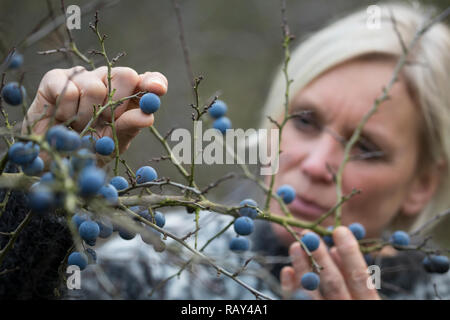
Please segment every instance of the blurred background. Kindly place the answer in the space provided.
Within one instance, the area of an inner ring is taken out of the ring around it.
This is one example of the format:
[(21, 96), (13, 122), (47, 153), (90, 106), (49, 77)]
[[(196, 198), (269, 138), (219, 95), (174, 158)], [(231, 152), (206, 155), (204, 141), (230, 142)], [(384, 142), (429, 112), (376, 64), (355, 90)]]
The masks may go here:
[[(208, 0), (178, 0), (183, 21), (185, 35), (194, 75), (202, 75), (204, 79), (200, 86), (200, 102), (207, 103), (217, 93), (228, 105), (228, 116), (232, 121), (234, 128), (258, 128), (261, 118), (260, 113), (273, 77), (283, 58), (280, 1), (242, 0), (213, 1)], [(100, 30), (107, 35), (106, 48), (111, 58), (123, 50), (127, 53), (116, 65), (134, 68), (139, 74), (148, 71), (160, 71), (168, 78), (169, 84), (168, 94), (162, 98), (162, 107), (155, 115), (155, 127), (163, 134), (175, 127), (192, 129), (190, 104), (194, 101), (179, 39), (179, 31), (172, 1), (167, 0), (99, 1), (65, 0), (65, 7), (74, 4), (79, 5), (83, 10), (95, 4), (99, 5)], [(8, 72), (6, 81), (19, 80), (21, 72), (25, 73), (24, 83), (28, 93), (28, 102), (31, 103), (40, 80), (45, 73), (52, 68), (66, 68), (83, 63), (75, 57), (67, 60), (63, 54), (37, 55), (38, 51), (60, 48), (68, 38), (64, 28), (60, 27), (37, 42), (30, 45), (19, 45), (37, 28), (48, 25), (49, 11), (55, 17), (62, 15), (60, 0), (1, 0), (0, 5), (0, 29), (1, 57), (3, 61), (11, 48), (16, 46), (24, 56), (24, 65), (18, 72)], [(293, 46), (299, 43), (304, 36), (319, 29), (326, 24), (357, 9), (363, 9), (378, 2), (359, 0), (311, 0), (307, 1), (287, 0), (287, 17), (291, 32), (296, 36)], [(142, 130), (124, 156), (131, 168), (136, 169), (144, 165), (150, 165), (156, 168), (160, 176), (171, 177), (176, 181), (182, 181), (181, 177), (168, 161), (155, 162), (150, 159), (166, 154), (148, 130)], [(224, 203), (237, 204), (243, 198), (251, 197), (262, 199), (254, 183), (238, 179), (233, 179), (225, 182), (209, 193), (212, 199), (219, 199)], [(85, 54), (91, 49), (99, 49), (97, 39), (88, 24), (94, 20), (95, 8), (81, 14), (81, 30), (72, 30), (77, 47)], [(203, 187), (231, 171), (240, 172), (239, 167), (234, 165), (208, 166), (204, 165), (197, 169), (197, 182)], [(12, 107), (6, 107), (11, 119), (20, 121), (22, 117), (21, 111)], [(449, 5), (447, 0), (428, 1), (415, 3), (431, 4), (440, 9)]]

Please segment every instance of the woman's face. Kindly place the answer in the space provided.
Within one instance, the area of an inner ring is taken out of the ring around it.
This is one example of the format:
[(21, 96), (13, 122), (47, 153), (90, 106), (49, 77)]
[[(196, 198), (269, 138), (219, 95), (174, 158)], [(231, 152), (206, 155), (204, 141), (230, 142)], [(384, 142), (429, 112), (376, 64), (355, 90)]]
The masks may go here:
[[(348, 140), (363, 117), (369, 110), (392, 76), (395, 62), (387, 59), (381, 60), (353, 60), (340, 65), (322, 75), (294, 96), (290, 106), (290, 113), (310, 111), (303, 116), (294, 118), (288, 121), (282, 134), (280, 165), (273, 190), (284, 184), (290, 184), (296, 191), (296, 198), (288, 207), (294, 216), (300, 219), (313, 221), (337, 203), (336, 188), (333, 177), (343, 158), (344, 149), (341, 139)], [(423, 206), (424, 197), (430, 193), (426, 184), (421, 184), (418, 180), (417, 169), (419, 150), (420, 115), (419, 110), (412, 100), (403, 81), (397, 81), (389, 93), (390, 98), (381, 104), (378, 110), (369, 120), (362, 131), (361, 139), (350, 153), (355, 156), (360, 155), (373, 156), (356, 158), (346, 164), (343, 174), (343, 194), (348, 196), (354, 188), (361, 191), (342, 206), (342, 220), (344, 226), (357, 221), (366, 227), (367, 237), (379, 237), (380, 233), (399, 212), (411, 215), (417, 214)], [(293, 240), (283, 227), (272, 223), (276, 232), (287, 244)], [(271, 212), (284, 215), (275, 199), (271, 201)], [(320, 224), (326, 227), (334, 224), (334, 214)]]

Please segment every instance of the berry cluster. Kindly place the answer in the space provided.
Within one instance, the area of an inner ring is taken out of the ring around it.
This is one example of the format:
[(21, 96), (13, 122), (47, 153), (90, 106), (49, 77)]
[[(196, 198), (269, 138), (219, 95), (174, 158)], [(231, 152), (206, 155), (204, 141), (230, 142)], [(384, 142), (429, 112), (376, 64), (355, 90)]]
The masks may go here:
[(228, 117), (225, 116), (226, 113), (228, 108), (225, 102), (221, 100), (216, 100), (211, 106), (208, 110), (209, 115), (214, 119), (215, 119), (212, 126), (223, 134), (225, 134), (227, 129), (231, 129), (232, 126), (231, 121)]
[(234, 229), (238, 236), (234, 238), (230, 241), (229, 247), (231, 251), (241, 252), (249, 250), (250, 246), (250, 241), (246, 238), (241, 236), (247, 236), (251, 234), (254, 230), (254, 224), (253, 220), (258, 216), (258, 206), (255, 200), (249, 199), (245, 199), (240, 202), (239, 214), (241, 215), (234, 222)]
[[(308, 272), (303, 275), (301, 279), (301, 283), (304, 289), (309, 290), (316, 290), (320, 283), (320, 279), (319, 275), (313, 272)], [(301, 240), (310, 252), (317, 250), (320, 244), (320, 237), (313, 232), (308, 232), (303, 236)], [(365, 229), (363, 225), (359, 223), (351, 223), (348, 227), (358, 241), (364, 238), (366, 233)], [(334, 245), (333, 237), (326, 235), (322, 238), (329, 248)], [(364, 257), (368, 265), (371, 258), (370, 254)], [(332, 225), (327, 228), (330, 232), (334, 229)]]
[[(131, 227), (116, 225), (109, 219), (105, 217), (94, 219), (92, 214), (88, 213), (75, 213), (72, 218), (72, 222), (74, 226), (78, 231), (80, 237), (87, 246), (95, 246), (98, 238), (108, 239), (115, 231), (124, 240), (130, 240), (135, 238), (136, 234)], [(74, 252), (69, 256), (68, 265), (77, 265), (81, 270), (85, 269), (88, 264), (95, 264), (96, 258), (96, 254), (93, 249), (87, 248), (84, 253)], [(143, 218), (156, 225), (162, 229), (165, 225), (166, 221), (164, 214), (156, 210), (153, 215), (149, 211), (138, 206), (129, 208)], [(152, 232), (150, 236), (146, 233), (141, 234), (142, 241), (152, 246), (157, 251), (163, 251), (165, 247), (161, 241), (155, 242), (153, 237), (157, 236), (160, 240), (161, 234), (145, 224), (141, 223), (135, 218), (136, 227), (139, 226), (143, 227), (148, 231)], [(118, 176), (112, 179), (118, 180), (125, 178)], [(109, 188), (115, 188), (111, 183)]]

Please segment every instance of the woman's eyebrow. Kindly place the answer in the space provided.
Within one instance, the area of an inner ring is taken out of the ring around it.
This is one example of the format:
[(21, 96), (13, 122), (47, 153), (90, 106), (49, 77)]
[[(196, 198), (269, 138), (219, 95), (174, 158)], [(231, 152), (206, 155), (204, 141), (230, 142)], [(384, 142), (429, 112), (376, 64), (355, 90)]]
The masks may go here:
[(299, 115), (306, 111), (315, 115), (319, 120), (323, 120), (324, 119), (323, 114), (321, 109), (318, 105), (313, 102), (309, 100), (299, 100), (295, 101), (295, 99), (292, 103), (291, 111), (290, 114), (292, 115), (299, 114)]
[(361, 138), (364, 140), (369, 140), (373, 143), (384, 143), (388, 142), (386, 135), (387, 134), (385, 130), (379, 130), (367, 127), (364, 127), (361, 133)]
[[(295, 114), (302, 115), (304, 111), (312, 113), (317, 120), (324, 125), (325, 118), (326, 120), (324, 109), (320, 107), (321, 106), (309, 99), (302, 98), (292, 102), (292, 109), (290, 114), (295, 116)], [(381, 143), (386, 141), (386, 134), (385, 130), (378, 130), (367, 125), (362, 128), (361, 134), (361, 141), (368, 140), (374, 143)], [(348, 140), (356, 128), (351, 127), (348, 131)], [(343, 143), (347, 142), (347, 139), (341, 138)]]

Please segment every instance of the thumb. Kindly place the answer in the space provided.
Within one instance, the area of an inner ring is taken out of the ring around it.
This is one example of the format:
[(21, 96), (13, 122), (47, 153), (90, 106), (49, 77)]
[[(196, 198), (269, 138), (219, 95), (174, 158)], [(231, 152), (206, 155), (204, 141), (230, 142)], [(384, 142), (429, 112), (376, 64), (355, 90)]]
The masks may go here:
[(119, 142), (120, 151), (121, 153), (126, 150), (128, 146), (131, 141), (139, 132), (142, 128), (146, 128), (152, 126), (154, 122), (154, 118), (153, 114), (147, 114), (143, 113), (140, 109), (132, 109), (123, 113), (116, 121), (116, 130)]

